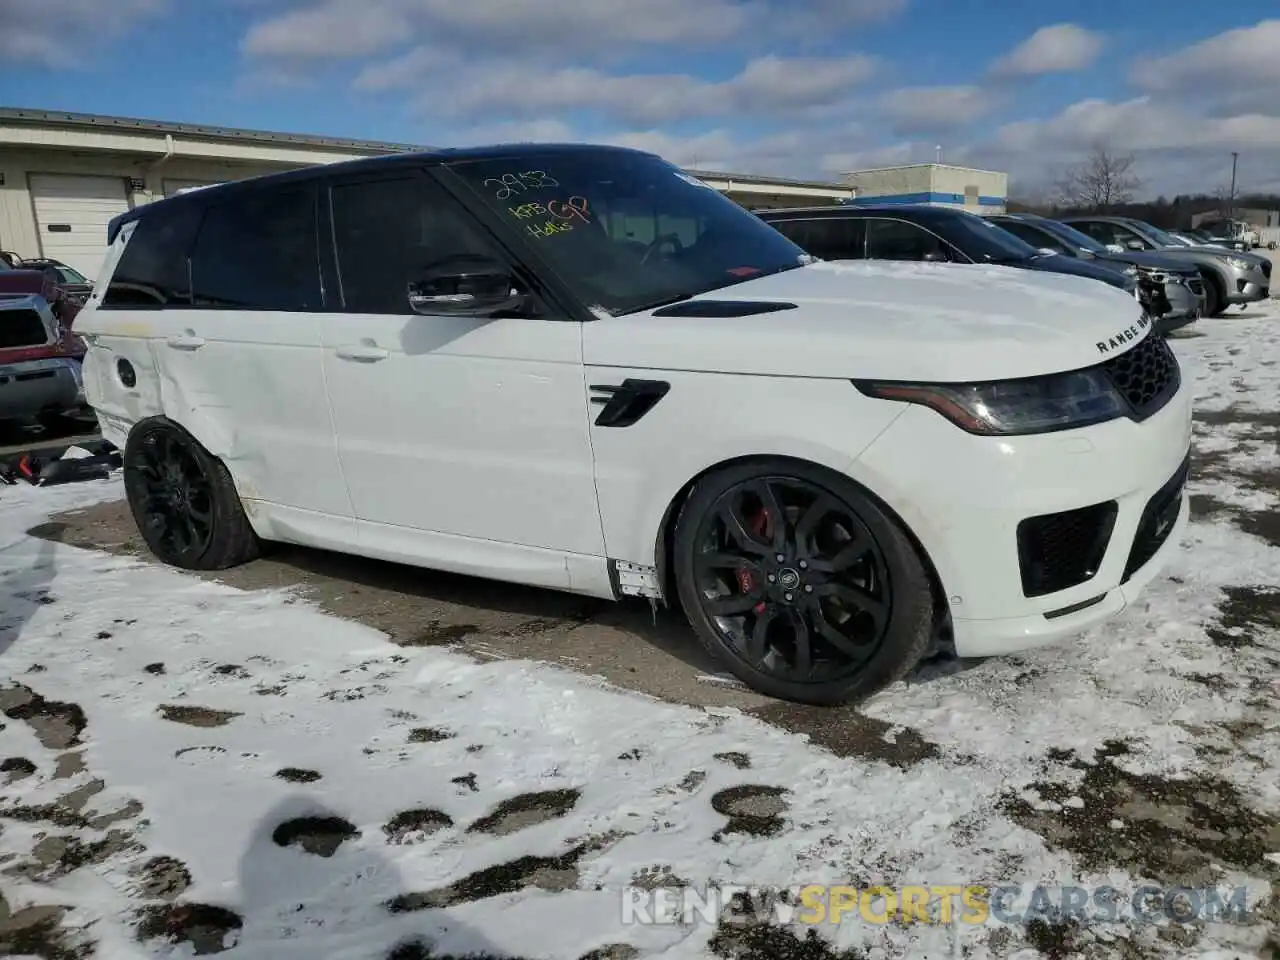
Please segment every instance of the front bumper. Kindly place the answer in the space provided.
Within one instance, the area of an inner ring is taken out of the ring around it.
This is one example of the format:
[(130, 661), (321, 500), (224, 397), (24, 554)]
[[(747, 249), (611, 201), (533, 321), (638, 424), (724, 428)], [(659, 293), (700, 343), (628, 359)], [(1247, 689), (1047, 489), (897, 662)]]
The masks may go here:
[(7, 364), (0, 363), (0, 419), (15, 419), (30, 418), (45, 412), (66, 412), (75, 410), (85, 403), (80, 362), (66, 358), (51, 358)]
[(1251, 303), (1266, 299), (1270, 296), (1270, 269), (1258, 268), (1243, 272), (1237, 272), (1233, 274), (1233, 288), (1227, 292), (1226, 302), (1230, 304), (1240, 304)]
[[(934, 565), (949, 604), (959, 656), (998, 655), (1036, 647), (1080, 632), (1121, 612), (1156, 574), (1177, 545), (1188, 514), (1185, 492), (1170, 480), (1184, 468), (1191, 441), (1191, 388), (1185, 383), (1165, 407), (1141, 423), (1123, 419), (1080, 429), (1024, 437), (990, 438), (968, 435), (932, 410), (911, 406), (851, 465), (850, 473), (885, 499), (915, 534)], [(1114, 504), (1113, 519), (1091, 576), (1064, 589), (1027, 597), (1019, 551), (1019, 525), (1025, 520), (1102, 504)], [(1153, 500), (1163, 498), (1157, 544), (1143, 515)], [(1148, 550), (1134, 548), (1141, 539)]]

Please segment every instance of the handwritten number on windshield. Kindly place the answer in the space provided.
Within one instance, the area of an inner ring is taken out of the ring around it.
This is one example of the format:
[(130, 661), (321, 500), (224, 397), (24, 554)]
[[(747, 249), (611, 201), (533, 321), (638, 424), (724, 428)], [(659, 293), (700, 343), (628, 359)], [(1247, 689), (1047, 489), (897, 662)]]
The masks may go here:
[(537, 190), (550, 188), (559, 186), (558, 182), (544, 171), (535, 170), (518, 173), (508, 173), (495, 178), (488, 178), (482, 181), (484, 186), (494, 188), (496, 200), (506, 200), (515, 195)]

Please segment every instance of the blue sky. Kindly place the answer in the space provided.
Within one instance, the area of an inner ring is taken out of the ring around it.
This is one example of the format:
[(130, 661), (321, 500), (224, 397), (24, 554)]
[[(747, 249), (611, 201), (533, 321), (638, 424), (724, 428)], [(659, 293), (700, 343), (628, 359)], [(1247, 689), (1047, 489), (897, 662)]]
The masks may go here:
[(1088, 0), (1057, 6), (990, 0), (522, 0), (111, 0), (108, 18), (100, 0), (5, 0), (0, 6), (0, 93), (7, 105), (439, 145), (518, 139), (604, 140), (652, 148), (678, 162), (712, 169), (834, 179), (842, 170), (931, 159), (940, 143), (946, 160), (1009, 170), (1016, 192), (1038, 193), (1097, 146), (1134, 155), (1146, 194), (1218, 189), (1229, 178), (1231, 150), (1240, 151), (1241, 189), (1280, 189), (1280, 20), (1275, 0), (1234, 0), (1206, 17), (1204, 3)]

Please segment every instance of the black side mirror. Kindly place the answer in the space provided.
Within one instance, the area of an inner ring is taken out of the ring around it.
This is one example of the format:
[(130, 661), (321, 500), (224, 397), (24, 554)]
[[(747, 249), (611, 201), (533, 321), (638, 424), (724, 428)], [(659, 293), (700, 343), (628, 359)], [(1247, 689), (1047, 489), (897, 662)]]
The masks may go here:
[(491, 258), (477, 255), (459, 255), (436, 262), (424, 269), (419, 278), (408, 285), (408, 301), (414, 312), (425, 315), (486, 316), (516, 309), (525, 303), (525, 295), (518, 290), (512, 273), (506, 266)]

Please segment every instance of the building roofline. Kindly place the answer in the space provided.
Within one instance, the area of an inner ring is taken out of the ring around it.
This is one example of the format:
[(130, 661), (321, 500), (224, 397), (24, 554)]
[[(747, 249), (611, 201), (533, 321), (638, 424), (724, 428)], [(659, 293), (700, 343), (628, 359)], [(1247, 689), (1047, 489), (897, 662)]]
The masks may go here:
[(849, 171), (841, 174), (846, 177), (863, 174), (923, 168), (943, 168), (998, 175), (1005, 175), (1003, 172), (981, 168), (938, 162), (922, 162), (912, 164), (892, 165), (873, 168), (865, 168)]
[[(194, 136), (225, 141), (273, 145), (293, 145), (353, 150), (383, 154), (435, 153), (443, 148), (423, 145), (277, 132), (213, 125), (183, 123), (116, 116), (0, 106), (0, 122), (54, 125), (89, 130), (136, 132)], [(756, 185), (774, 185), (847, 192), (847, 185), (831, 181), (811, 181), (761, 175), (687, 169), (690, 175), (705, 179), (733, 181)]]
[(274, 132), (223, 126), (183, 123), (114, 116), (0, 106), (0, 122), (47, 124), (85, 129), (188, 135), (228, 141), (264, 144), (287, 144), (391, 153), (429, 152), (435, 148), (421, 145)]

